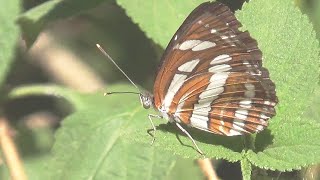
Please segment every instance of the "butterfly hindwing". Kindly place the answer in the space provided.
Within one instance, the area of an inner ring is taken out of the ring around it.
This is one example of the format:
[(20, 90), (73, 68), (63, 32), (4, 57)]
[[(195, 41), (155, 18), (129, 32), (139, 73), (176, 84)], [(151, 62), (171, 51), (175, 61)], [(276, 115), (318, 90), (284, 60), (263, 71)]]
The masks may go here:
[(157, 75), (154, 87), (154, 96), (155, 106), (162, 112), (167, 113), (169, 117), (179, 122), (207, 131), (218, 134), (231, 136), (257, 132), (263, 130), (267, 125), (268, 119), (275, 115), (274, 107), (277, 102), (274, 83), (270, 80), (268, 70), (262, 67), (262, 54), (258, 47), (256, 40), (253, 39), (248, 32), (242, 32), (238, 30), (241, 25), (229, 8), (217, 2), (213, 3), (208, 2), (200, 5), (190, 14), (172, 38), (162, 58), (162, 64)]

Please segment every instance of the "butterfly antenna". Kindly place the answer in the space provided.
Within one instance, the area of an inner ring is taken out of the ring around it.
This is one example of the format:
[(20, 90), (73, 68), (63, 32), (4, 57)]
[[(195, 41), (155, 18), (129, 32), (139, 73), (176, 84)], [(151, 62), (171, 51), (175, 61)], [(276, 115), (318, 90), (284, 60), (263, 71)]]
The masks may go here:
[[(97, 48), (113, 63), (118, 69), (119, 70), (121, 71), (124, 76), (128, 79), (133, 86), (139, 90), (139, 92), (141, 92), (137, 85), (130, 79), (127, 75), (116, 63), (108, 53), (98, 44), (96, 44)], [(114, 94), (112, 93), (106, 93), (109, 94)], [(126, 92), (124, 93), (128, 93), (130, 92)], [(137, 94), (139, 94), (138, 92)]]

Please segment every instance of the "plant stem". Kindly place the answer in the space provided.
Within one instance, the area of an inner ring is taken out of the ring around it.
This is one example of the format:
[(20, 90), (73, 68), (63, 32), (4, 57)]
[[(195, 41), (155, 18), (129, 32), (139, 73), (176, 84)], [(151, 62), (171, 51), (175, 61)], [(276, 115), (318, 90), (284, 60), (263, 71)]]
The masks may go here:
[(210, 159), (208, 158), (204, 158), (206, 159), (199, 159), (198, 162), (199, 165), (204, 174), (205, 174), (206, 178), (206, 179), (211, 180), (217, 180), (219, 179), (215, 171)]
[(10, 134), (10, 128), (5, 117), (0, 117), (0, 146), (2, 150), (4, 159), (5, 159), (7, 165), (10, 172), (11, 179), (14, 180), (27, 180), (27, 179), (21, 160), (18, 153), (15, 145)]
[(255, 151), (255, 137), (257, 136), (253, 135), (244, 135), (246, 136), (241, 136), (243, 137), (242, 140), (243, 138), (244, 147), (246, 150), (251, 149), (253, 151)]

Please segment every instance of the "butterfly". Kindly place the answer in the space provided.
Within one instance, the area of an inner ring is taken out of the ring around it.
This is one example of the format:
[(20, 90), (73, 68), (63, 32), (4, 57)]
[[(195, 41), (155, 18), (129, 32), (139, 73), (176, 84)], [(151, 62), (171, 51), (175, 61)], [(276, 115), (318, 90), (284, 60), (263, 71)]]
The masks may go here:
[[(275, 115), (275, 107), (278, 102), (276, 94), (275, 85), (270, 79), (268, 70), (262, 66), (262, 53), (257, 44), (257, 41), (250, 36), (248, 31), (243, 32), (238, 30), (241, 25), (229, 8), (223, 4), (218, 2), (206, 2), (201, 4), (193, 10), (173, 36), (164, 53), (161, 59), (161, 64), (155, 79), (153, 94), (138, 92), (143, 107), (147, 109), (153, 107), (158, 111), (160, 115), (148, 115), (153, 128), (155, 137), (156, 128), (153, 123), (152, 118), (156, 117), (160, 118), (164, 118), (173, 123), (187, 135), (192, 141), (198, 152), (203, 154), (192, 137), (188, 132), (181, 124), (211, 133), (227, 136), (234, 136), (259, 132), (266, 128), (268, 124), (268, 120)], [(135, 85), (123, 71), (123, 73), (134, 86)]]

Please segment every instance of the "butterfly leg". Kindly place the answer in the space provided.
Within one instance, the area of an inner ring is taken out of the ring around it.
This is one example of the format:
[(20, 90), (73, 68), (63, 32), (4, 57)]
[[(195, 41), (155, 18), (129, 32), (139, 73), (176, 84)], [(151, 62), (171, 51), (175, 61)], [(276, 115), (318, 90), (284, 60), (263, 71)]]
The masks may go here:
[(190, 138), (197, 150), (201, 155), (205, 155), (204, 154), (197, 145), (196, 143), (190, 134), (178, 123), (176, 123), (177, 127)]
[(153, 122), (152, 118), (164, 118), (162, 116), (158, 115), (148, 114), (148, 117), (152, 126), (153, 130), (153, 136), (152, 134), (153, 138), (153, 141), (152, 139), (151, 145), (154, 143), (155, 139), (156, 128)]

